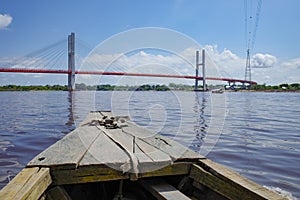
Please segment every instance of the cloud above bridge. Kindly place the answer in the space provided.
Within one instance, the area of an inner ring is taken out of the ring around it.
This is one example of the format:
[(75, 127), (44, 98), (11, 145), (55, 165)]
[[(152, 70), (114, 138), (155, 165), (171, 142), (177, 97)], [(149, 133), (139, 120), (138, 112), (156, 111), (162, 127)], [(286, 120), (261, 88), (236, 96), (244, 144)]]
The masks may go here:
[(6, 28), (11, 24), (13, 19), (10, 15), (4, 14), (0, 14), (0, 29), (2, 29)]
[(252, 62), (251, 63), (252, 67), (261, 68), (271, 67), (274, 66), (274, 65), (277, 61), (276, 57), (269, 54), (265, 54), (257, 53), (259, 54), (255, 54), (252, 58)]

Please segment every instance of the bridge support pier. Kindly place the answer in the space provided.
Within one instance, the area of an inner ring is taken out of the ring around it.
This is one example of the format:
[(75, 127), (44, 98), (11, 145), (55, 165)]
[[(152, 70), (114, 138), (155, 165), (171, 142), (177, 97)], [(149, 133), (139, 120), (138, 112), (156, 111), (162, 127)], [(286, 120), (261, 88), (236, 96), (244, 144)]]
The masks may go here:
[(68, 89), (69, 91), (73, 91), (75, 88), (75, 33), (71, 33), (68, 37)]
[(196, 74), (195, 85), (194, 89), (195, 91), (199, 91), (198, 88), (198, 81), (199, 79), (198, 80), (199, 74), (199, 66), (202, 66), (202, 75), (203, 87), (203, 91), (206, 91), (207, 90), (206, 85), (205, 68), (205, 51), (206, 50), (202, 49), (202, 63), (199, 63), (199, 51), (196, 51)]

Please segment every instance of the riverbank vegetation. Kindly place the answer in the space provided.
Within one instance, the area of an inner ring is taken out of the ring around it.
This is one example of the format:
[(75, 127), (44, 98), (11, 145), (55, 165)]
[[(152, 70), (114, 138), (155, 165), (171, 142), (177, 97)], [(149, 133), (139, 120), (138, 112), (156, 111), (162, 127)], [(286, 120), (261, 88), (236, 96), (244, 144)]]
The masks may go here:
[[(81, 91), (91, 90), (98, 91), (111, 91), (115, 90), (120, 91), (166, 91), (170, 90), (187, 91), (193, 91), (195, 86), (191, 85), (179, 84), (171, 83), (167, 85), (153, 85), (147, 84), (139, 86), (118, 86), (107, 84), (100, 85), (96, 85), (92, 86), (81, 83), (82, 84), (76, 84), (76, 90)], [(0, 86), (0, 91), (68, 91), (67, 85), (36, 85), (25, 86), (17, 85), (6, 85), (4, 86)], [(235, 87), (235, 91), (257, 91), (278, 92), (282, 92), (289, 91), (300, 92), (300, 83), (294, 83), (292, 84), (282, 84), (273, 86), (264, 84), (259, 84), (251, 86), (250, 90), (243, 90), (242, 87)], [(211, 89), (221, 88), (225, 86), (220, 85), (214, 86), (216, 85), (209, 85), (208, 88)], [(199, 86), (200, 91), (202, 86)]]
[(80, 84), (76, 84), (76, 90), (87, 90), (106, 91), (110, 91), (114, 90), (121, 91), (167, 91), (171, 89), (168, 86), (164, 85), (151, 85), (147, 84), (139, 86), (116, 86), (107, 84), (101, 85), (92, 86), (88, 86), (82, 83)]
[(46, 90), (53, 91), (67, 91), (67, 87), (68, 86), (64, 85), (65, 86), (57, 85), (38, 85), (22, 86), (20, 85), (7, 85), (3, 86), (0, 86), (0, 91), (48, 91)]
[(276, 92), (293, 91), (300, 91), (300, 83), (295, 83), (291, 84), (282, 84), (273, 86), (264, 84), (261, 85), (259, 84), (251, 86), (251, 90), (258, 91), (272, 91)]

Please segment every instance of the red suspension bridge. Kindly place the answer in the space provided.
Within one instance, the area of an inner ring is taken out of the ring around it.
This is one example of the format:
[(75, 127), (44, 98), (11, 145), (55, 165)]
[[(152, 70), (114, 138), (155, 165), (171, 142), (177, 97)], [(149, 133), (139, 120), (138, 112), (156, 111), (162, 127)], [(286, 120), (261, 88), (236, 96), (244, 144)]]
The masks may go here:
[[(218, 77), (205, 77), (205, 53), (202, 49), (202, 63), (199, 63), (199, 51), (196, 52), (196, 76), (184, 75), (163, 74), (147, 73), (133, 73), (129, 72), (107, 71), (81, 71), (75, 70), (75, 35), (73, 32), (68, 38), (68, 70), (56, 69), (39, 69), (36, 66), (34, 69), (22, 67), (17, 67), (18, 65), (11, 67), (0, 68), (0, 72), (5, 73), (5, 72), (12, 73), (32, 73), (55, 74), (68, 74), (68, 86), (69, 90), (73, 90), (75, 83), (75, 75), (83, 74), (90, 75), (94, 75), (117, 76), (125, 76), (148, 77), (155, 77), (168, 78), (191, 79), (195, 79), (195, 90), (198, 90), (198, 81), (201, 80), (203, 81), (203, 90), (206, 90), (206, 80), (225, 81), (229, 83), (229, 85), (232, 83), (240, 83), (244, 84), (253, 85), (258, 84), (253, 81), (237, 79)], [(203, 67), (202, 68), (202, 76), (199, 76), (199, 66)], [(62, 53), (59, 54), (62, 55)]]
[[(97, 75), (101, 75), (122, 76), (127, 76), (148, 77), (156, 77), (169, 78), (173, 78), (192, 79), (203, 80), (203, 77), (199, 76), (179, 75), (158, 74), (147, 74), (137, 73), (117, 72), (109, 72), (83, 71), (75, 71), (75, 74)], [(35, 73), (56, 74), (72, 74), (72, 72), (67, 70), (54, 70), (40, 69), (36, 69), (6, 68), (0, 68), (0, 72), (24, 73)], [(256, 82), (252, 81), (247, 81), (239, 79), (226, 78), (206, 77), (204, 78), (207, 80), (214, 80), (218, 81), (235, 82), (253, 84), (257, 84)]]

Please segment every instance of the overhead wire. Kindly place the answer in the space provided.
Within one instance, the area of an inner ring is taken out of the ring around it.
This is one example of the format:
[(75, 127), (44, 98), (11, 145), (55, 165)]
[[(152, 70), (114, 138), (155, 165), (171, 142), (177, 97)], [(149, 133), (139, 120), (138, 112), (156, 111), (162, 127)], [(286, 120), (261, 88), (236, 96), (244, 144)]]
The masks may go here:
[(259, 0), (257, 6), (255, 19), (255, 23), (253, 32), (253, 36), (252, 40), (251, 49), (255, 48), (254, 47), (256, 37), (256, 33), (258, 28), (258, 26), (260, 15), (261, 8), (262, 4), (262, 0)]
[[(260, 15), (262, 4), (262, 0), (258, 0), (257, 3), (255, 14), (255, 17), (254, 15), (253, 4), (253, 0), (247, 1), (249, 0), (244, 0), (244, 4), (245, 20), (245, 39), (246, 47), (247, 51), (253, 50), (256, 38), (256, 35), (258, 27)], [(254, 24), (253, 26), (253, 22), (255, 20)]]

